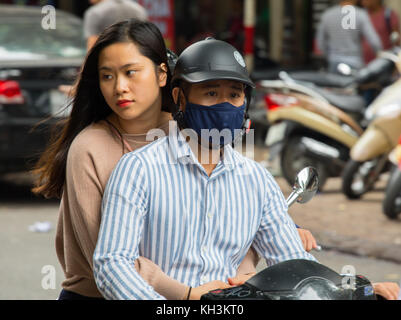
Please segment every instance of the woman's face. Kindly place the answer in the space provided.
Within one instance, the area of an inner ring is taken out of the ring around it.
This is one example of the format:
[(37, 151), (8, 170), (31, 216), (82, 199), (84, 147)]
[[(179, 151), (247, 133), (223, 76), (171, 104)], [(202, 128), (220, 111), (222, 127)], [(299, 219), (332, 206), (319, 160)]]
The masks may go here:
[(161, 111), (161, 88), (166, 85), (167, 79), (166, 66), (156, 67), (153, 61), (141, 54), (136, 45), (130, 42), (125, 43), (115, 43), (105, 48), (100, 52), (98, 65), (100, 89), (107, 103), (117, 116), (123, 120), (146, 120), (156, 116)]

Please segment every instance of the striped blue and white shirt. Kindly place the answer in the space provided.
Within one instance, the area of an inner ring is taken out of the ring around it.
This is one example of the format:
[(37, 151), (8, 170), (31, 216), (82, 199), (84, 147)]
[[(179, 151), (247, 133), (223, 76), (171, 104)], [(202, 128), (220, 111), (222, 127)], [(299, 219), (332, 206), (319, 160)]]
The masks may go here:
[(214, 280), (225, 281), (236, 274), (236, 270), (252, 245), (261, 257), (265, 258), (269, 266), (290, 259), (316, 259), (305, 251), (294, 223), (288, 214), (285, 199), (274, 179), (265, 168), (241, 155), (230, 146), (225, 147), (223, 157), (209, 177), (178, 130), (171, 130), (169, 135), (123, 157), (111, 175), (103, 199), (101, 225), (93, 262), (95, 279), (100, 292), (108, 299), (164, 299), (135, 272), (134, 261), (141, 255), (153, 261), (169, 276), (187, 285), (195, 287)]

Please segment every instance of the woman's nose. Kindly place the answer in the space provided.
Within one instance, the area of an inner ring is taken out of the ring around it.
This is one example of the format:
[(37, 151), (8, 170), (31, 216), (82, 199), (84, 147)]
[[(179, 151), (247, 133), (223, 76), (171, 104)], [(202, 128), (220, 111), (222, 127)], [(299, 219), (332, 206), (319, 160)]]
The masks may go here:
[(126, 77), (118, 76), (116, 80), (116, 85), (115, 90), (117, 94), (119, 94), (124, 93), (128, 91), (128, 83), (127, 79), (124, 78)]

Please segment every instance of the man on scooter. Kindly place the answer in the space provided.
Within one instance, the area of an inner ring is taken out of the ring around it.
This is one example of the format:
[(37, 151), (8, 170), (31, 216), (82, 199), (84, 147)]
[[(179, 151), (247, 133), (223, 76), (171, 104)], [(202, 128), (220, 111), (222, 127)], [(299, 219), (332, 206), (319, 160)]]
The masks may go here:
[(171, 126), (169, 136), (159, 139), (134, 153), (127, 154), (118, 164), (111, 177), (103, 198), (102, 221), (97, 245), (94, 256), (94, 274), (99, 289), (107, 299), (164, 299), (139, 276), (132, 264), (140, 254), (152, 260), (167, 274), (188, 286), (188, 299), (192, 289), (217, 280), (226, 282), (228, 278), (235, 276), (236, 269), (251, 246), (271, 265), (287, 260), (296, 259), (317, 260), (305, 251), (295, 225), (288, 213), (285, 199), (275, 180), (265, 168), (235, 151), (231, 146), (248, 128), (247, 110), (253, 83), (249, 78), (245, 63), (240, 53), (232, 46), (222, 41), (208, 39), (191, 45), (179, 56), (173, 78), (173, 95), (178, 107), (174, 116), (179, 128)]

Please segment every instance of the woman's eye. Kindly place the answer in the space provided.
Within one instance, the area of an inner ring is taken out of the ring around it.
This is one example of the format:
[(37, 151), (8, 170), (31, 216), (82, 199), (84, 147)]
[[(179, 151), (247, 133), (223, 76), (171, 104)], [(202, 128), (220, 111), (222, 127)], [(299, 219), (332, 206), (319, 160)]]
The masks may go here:
[(104, 80), (108, 80), (112, 79), (112, 75), (104, 74), (102, 76), (103, 81)]

